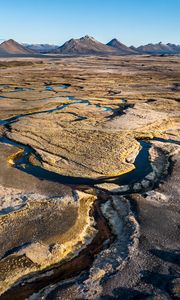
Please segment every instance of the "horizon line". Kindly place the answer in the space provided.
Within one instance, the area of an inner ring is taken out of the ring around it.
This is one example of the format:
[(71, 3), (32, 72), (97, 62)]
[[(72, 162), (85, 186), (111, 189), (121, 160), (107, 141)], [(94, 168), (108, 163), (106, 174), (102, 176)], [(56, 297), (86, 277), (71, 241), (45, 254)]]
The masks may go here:
[[(99, 42), (100, 42), (106, 45), (106, 44), (110, 42), (111, 40), (116, 39), (120, 42), (126, 45), (127, 45), (126, 43), (121, 41), (121, 40), (116, 37), (111, 38), (111, 39), (106, 42), (103, 42), (97, 39), (90, 35), (86, 34), (86, 35), (81, 36), (77, 38), (72, 37), (62, 42), (63, 41), (59, 42), (27, 42), (25, 41), (21, 42), (16, 39), (11, 37), (6, 39), (2, 38), (0, 38), (0, 44), (4, 42), (9, 40), (13, 40), (21, 44), (26, 44), (31, 45), (40, 44), (38, 45), (44, 44), (58, 46), (60, 46), (69, 41), (72, 39), (78, 39), (82, 38), (86, 36), (93, 38)], [(142, 43), (139, 44), (139, 46), (135, 46), (136, 48), (140, 46), (143, 46), (153, 44), (159, 44), (161, 43), (165, 45), (170, 44), (180, 45), (180, 43), (178, 42), (176, 43), (168, 41), (169, 42), (155, 41), (154, 42)], [(133, 46), (135, 45), (131, 44), (127, 47)]]

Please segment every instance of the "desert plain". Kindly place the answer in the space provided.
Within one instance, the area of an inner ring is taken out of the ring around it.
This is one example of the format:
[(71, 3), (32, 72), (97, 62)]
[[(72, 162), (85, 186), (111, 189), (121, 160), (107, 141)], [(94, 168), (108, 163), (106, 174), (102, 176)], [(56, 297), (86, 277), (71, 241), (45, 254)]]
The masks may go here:
[(0, 299), (103, 299), (180, 299), (180, 243), (179, 239), (180, 219), (179, 199), (180, 129), (180, 57), (175, 55), (88, 56), (75, 57), (53, 55), (38, 57), (0, 58), (0, 259)]

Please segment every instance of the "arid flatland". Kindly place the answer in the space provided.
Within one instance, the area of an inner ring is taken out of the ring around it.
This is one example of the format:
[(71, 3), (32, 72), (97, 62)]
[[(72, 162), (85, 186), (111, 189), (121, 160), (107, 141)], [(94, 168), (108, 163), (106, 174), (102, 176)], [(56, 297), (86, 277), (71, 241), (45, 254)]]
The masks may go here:
[(52, 55), (42, 58), (0, 58), (0, 245), (0, 299), (123, 299), (180, 299), (179, 239), (180, 213), (179, 209), (180, 117), (180, 55), (171, 56), (151, 55), (62, 57)]

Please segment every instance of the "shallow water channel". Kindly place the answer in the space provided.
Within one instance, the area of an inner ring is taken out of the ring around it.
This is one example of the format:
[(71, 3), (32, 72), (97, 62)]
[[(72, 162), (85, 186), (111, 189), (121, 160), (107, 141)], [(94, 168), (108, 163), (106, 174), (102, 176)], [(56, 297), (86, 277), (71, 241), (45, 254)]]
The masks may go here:
[[(29, 161), (29, 157), (31, 153), (35, 153), (35, 151), (30, 147), (17, 142), (11, 140), (5, 137), (0, 137), (0, 142), (13, 145), (20, 148), (24, 149), (22, 157), (16, 160), (14, 166), (22, 171), (42, 179), (53, 181), (65, 184), (76, 185), (92, 185), (108, 181), (108, 178), (99, 179), (97, 180), (87, 178), (64, 176), (54, 172), (49, 171), (39, 166), (32, 165)], [(128, 173), (122, 175), (113, 179), (113, 182), (120, 185), (124, 185), (133, 183), (139, 181), (147, 175), (152, 170), (151, 165), (148, 158), (150, 145), (149, 143), (144, 141), (140, 141), (141, 149), (134, 162), (135, 166), (134, 170)], [(73, 96), (67, 96), (66, 99), (74, 101), (71, 103), (66, 103), (55, 108), (47, 110), (18, 115), (9, 118), (4, 120), (0, 120), (0, 125), (4, 125), (6, 126), (24, 117), (29, 116), (35, 115), (39, 114), (50, 113), (61, 110), (66, 107), (74, 104), (85, 105), (89, 105), (94, 106), (101, 110), (106, 111), (114, 110), (110, 107), (104, 106), (91, 104), (89, 100), (79, 99)], [(52, 85), (46, 85), (45, 89), (50, 91), (54, 90)], [(66, 89), (71, 85), (65, 84), (67, 85), (55, 86), (62, 89)], [(18, 90), (24, 91), (24, 88), (18, 88)], [(122, 99), (122, 103), (128, 100)]]

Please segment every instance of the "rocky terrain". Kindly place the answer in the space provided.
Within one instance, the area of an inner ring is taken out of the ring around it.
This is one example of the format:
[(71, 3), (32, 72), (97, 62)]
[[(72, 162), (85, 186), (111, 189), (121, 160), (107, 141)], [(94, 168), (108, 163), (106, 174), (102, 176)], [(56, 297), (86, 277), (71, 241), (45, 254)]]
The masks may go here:
[(142, 55), (146, 54), (157, 55), (175, 55), (180, 54), (180, 45), (172, 44), (170, 43), (164, 44), (160, 42), (156, 44), (150, 43), (146, 45), (142, 45), (137, 47), (131, 46), (129, 47), (122, 43), (118, 39), (114, 38), (106, 44), (103, 43), (90, 36), (86, 35), (86, 36), (76, 39), (73, 38), (67, 41), (61, 46), (56, 45), (44, 44), (29, 44), (25, 43), (21, 44), (17, 42), (12, 39), (5, 41), (0, 44), (0, 56), (21, 56), (19, 55), (28, 56), (33, 56), (37, 57), (45, 54), (51, 55), (74, 56), (95, 55), (93, 56), (110, 55)]
[(180, 65), (179, 56), (142, 56), (132, 55), (127, 57), (111, 55), (109, 56), (68, 57), (1, 59), (0, 64), (0, 231), (0, 299), (31, 299), (155, 299), (180, 299), (179, 239), (179, 229), (180, 219), (179, 202), (180, 124), (179, 87)]

